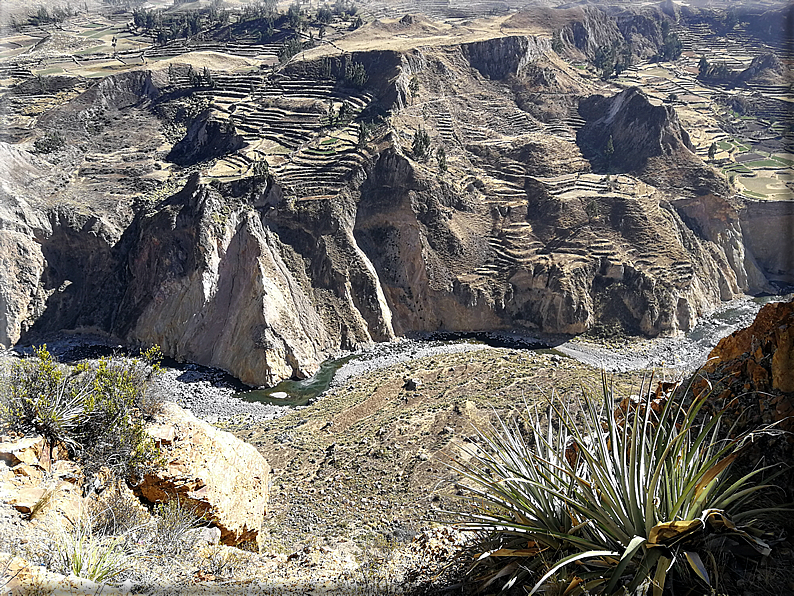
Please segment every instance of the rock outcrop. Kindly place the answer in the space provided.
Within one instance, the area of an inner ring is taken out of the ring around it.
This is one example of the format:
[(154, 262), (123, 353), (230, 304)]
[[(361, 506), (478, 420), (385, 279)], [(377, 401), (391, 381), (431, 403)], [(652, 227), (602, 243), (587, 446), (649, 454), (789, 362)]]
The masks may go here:
[[(552, 196), (538, 179), (526, 178), (526, 204), (485, 211), (476, 203), (476, 191), (466, 197), (426, 176), (408, 158), (392, 151), (383, 153), (361, 191), (355, 234), (363, 250), (371, 255), (391, 308), (396, 333), (524, 328), (550, 333), (580, 333), (596, 325), (652, 336), (691, 329), (710, 303), (743, 292), (722, 250), (691, 231), (670, 205), (655, 196), (627, 197), (616, 191), (586, 198), (574, 192)], [(625, 250), (629, 245), (645, 256), (641, 261)], [(590, 253), (595, 242), (604, 248)]]
[[(639, 88), (635, 87), (624, 90), (613, 97), (593, 96), (580, 101), (579, 113), (587, 122), (576, 139), (586, 155), (603, 154), (610, 167), (620, 171), (642, 171), (650, 158), (661, 156), (671, 157), (675, 154), (692, 153), (694, 149), (687, 133), (680, 124), (673, 108), (665, 105), (653, 105)], [(613, 154), (605, 154), (608, 137), (613, 138)]]
[[(582, 100), (579, 105), (579, 113), (587, 124), (577, 132), (577, 143), (585, 156), (599, 170), (609, 172), (634, 172), (650, 183), (660, 187), (681, 189), (697, 196), (711, 193), (722, 195), (727, 194), (727, 182), (714, 169), (706, 166), (695, 154), (689, 135), (680, 123), (674, 108), (666, 105), (654, 105), (639, 88), (634, 87), (625, 90), (611, 97), (595, 95)], [(611, 151), (608, 147), (610, 137), (612, 141)]]
[(59, 446), (51, 448), (42, 436), (15, 438), (0, 435), (0, 500), (9, 504), (19, 512), (38, 523), (45, 524), (58, 524), (75, 522), (84, 512), (84, 503), (80, 488), (84, 478), (81, 468), (77, 464), (67, 459), (67, 451)]
[(740, 224), (746, 247), (753, 255), (764, 275), (772, 282), (783, 288), (794, 284), (794, 201), (747, 201), (740, 212)]
[(509, 36), (461, 45), (461, 51), (473, 68), (477, 69), (483, 76), (492, 79), (503, 79), (510, 75), (520, 75), (528, 65), (552, 50), (550, 40), (535, 37), (519, 36)]
[[(726, 300), (738, 293), (744, 292), (752, 294), (773, 293), (774, 289), (770, 284), (765, 273), (761, 268), (754, 255), (763, 255), (767, 251), (751, 250), (745, 246), (747, 235), (743, 234), (740, 214), (729, 200), (709, 194), (699, 197), (678, 199), (671, 203), (689, 228), (695, 230), (706, 241), (712, 244), (712, 254), (724, 256), (728, 266), (714, 270), (720, 290), (720, 296)], [(758, 248), (763, 247), (759, 241)]]
[(743, 71), (738, 74), (736, 78), (736, 82), (751, 82), (773, 84), (785, 84), (785, 68), (776, 55), (771, 53), (767, 53), (754, 58), (749, 66)]
[(231, 153), (241, 148), (244, 143), (242, 136), (237, 131), (232, 117), (221, 118), (212, 109), (207, 109), (197, 116), (189, 126), (183, 139), (176, 143), (169, 154), (168, 159), (181, 166), (187, 166)]
[(175, 498), (205, 514), (221, 532), (221, 541), (225, 544), (234, 545), (247, 541), (256, 540), (266, 512), (269, 493), (270, 467), (261, 454), (252, 446), (223, 431), (197, 419), (193, 415), (173, 404), (166, 402), (156, 425), (149, 427), (149, 432), (162, 449), (165, 465), (153, 474), (147, 474), (139, 485), (133, 488), (137, 495), (150, 502), (166, 502)]
[(4, 570), (4, 584), (0, 589), (4, 595), (25, 594), (37, 591), (49, 594), (68, 594), (74, 596), (93, 596), (97, 594), (102, 594), (108, 596), (129, 596), (130, 591), (115, 588), (73, 575), (65, 576), (61, 574), (49, 571), (43, 567), (32, 564), (20, 557), (14, 557), (3, 562)]
[[(781, 420), (787, 416), (794, 415), (794, 333), (794, 301), (767, 304), (759, 312), (752, 325), (721, 339), (709, 355), (710, 362), (705, 366), (705, 372), (726, 382), (731, 386), (724, 397), (735, 397), (743, 391), (759, 392), (772, 391), (791, 395), (772, 402), (780, 405), (775, 411), (775, 420)], [(794, 418), (787, 421), (784, 425), (794, 430)]]
[(760, 311), (751, 325), (722, 339), (710, 353), (709, 360), (696, 377), (694, 385), (696, 393), (708, 395), (709, 402), (717, 409), (725, 409), (726, 423), (736, 425), (731, 431), (737, 434), (754, 431), (772, 424), (776, 431), (787, 431), (782, 435), (765, 436), (760, 434), (746, 448), (750, 451), (745, 457), (745, 467), (757, 467), (760, 460), (765, 465), (784, 465), (783, 475), (774, 482), (790, 491), (794, 486), (794, 476), (790, 465), (794, 452), (794, 441), (791, 434), (794, 430), (794, 301), (767, 304)]

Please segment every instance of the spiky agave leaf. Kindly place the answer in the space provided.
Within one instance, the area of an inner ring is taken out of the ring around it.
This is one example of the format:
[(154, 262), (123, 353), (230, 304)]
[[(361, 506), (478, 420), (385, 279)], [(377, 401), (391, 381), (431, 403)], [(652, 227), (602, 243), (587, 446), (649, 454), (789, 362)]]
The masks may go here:
[[(764, 487), (749, 484), (767, 468), (760, 468), (734, 481), (727, 475), (743, 444), (742, 439), (720, 440), (721, 411), (711, 416), (704, 415), (705, 395), (679, 403), (669, 396), (662, 406), (651, 394), (651, 380), (642, 379), (639, 398), (620, 416), (614, 415), (614, 391), (603, 374), (600, 397), (585, 391), (570, 405), (550, 397), (545, 425), (537, 409), (525, 406), (525, 419), (533, 437), (528, 442), (517, 422), (508, 423), (496, 416), (496, 424), (478, 430), (483, 450), (469, 450), (470, 461), (450, 464), (468, 483), (468, 498), (474, 510), (457, 515), (462, 528), (498, 535), (503, 545), (479, 558), (503, 561), (534, 556), (525, 549), (513, 548), (514, 556), (509, 556), (509, 542), (540, 545), (544, 557), (556, 556), (533, 590), (554, 574), (575, 561), (580, 584), (610, 594), (652, 585), (654, 592), (661, 593), (669, 567), (682, 561), (692, 566), (699, 577), (707, 578), (699, 559), (686, 544), (704, 531), (707, 519), (728, 519), (728, 513), (741, 513), (754, 493)], [(746, 536), (750, 535), (730, 523), (711, 523), (711, 527)], [(495, 575), (515, 577), (515, 573), (505, 573), (505, 569), (527, 569), (510, 561)]]

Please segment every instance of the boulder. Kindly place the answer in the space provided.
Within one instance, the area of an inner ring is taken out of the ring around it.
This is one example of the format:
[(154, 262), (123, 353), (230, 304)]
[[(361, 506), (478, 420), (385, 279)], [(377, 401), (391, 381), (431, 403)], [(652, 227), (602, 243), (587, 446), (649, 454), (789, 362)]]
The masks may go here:
[(10, 503), (20, 512), (26, 514), (30, 514), (45, 495), (47, 491), (42, 488), (23, 488), (16, 493), (16, 495), (11, 498)]
[(50, 449), (49, 443), (41, 436), (35, 436), (15, 439), (3, 436), (4, 440), (0, 440), (0, 460), (11, 467), (17, 466), (23, 463), (49, 472), (54, 462), (68, 458), (68, 452), (65, 447), (59, 444)]
[(40, 435), (35, 437), (27, 437), (11, 441), (5, 441), (0, 444), (0, 459), (10, 466), (16, 466), (23, 463), (33, 466), (39, 465), (39, 455), (43, 452), (45, 441)]
[[(175, 404), (166, 401), (153, 432), (156, 437), (174, 436), (170, 445), (160, 442), (165, 464), (155, 473), (146, 475), (135, 489), (136, 495), (150, 502), (166, 502), (177, 497), (186, 505), (206, 515), (221, 532), (221, 543), (234, 545), (257, 538), (266, 510), (269, 493), (270, 467), (262, 455), (251, 445), (198, 419)], [(172, 433), (163, 427), (173, 427)]]

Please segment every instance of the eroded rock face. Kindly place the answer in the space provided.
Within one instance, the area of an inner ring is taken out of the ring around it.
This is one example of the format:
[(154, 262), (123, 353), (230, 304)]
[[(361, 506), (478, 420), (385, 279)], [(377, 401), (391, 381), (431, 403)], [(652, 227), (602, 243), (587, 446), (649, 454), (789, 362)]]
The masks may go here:
[(706, 241), (713, 243), (730, 266), (716, 271), (722, 299), (727, 300), (731, 296), (741, 292), (754, 294), (775, 292), (752, 253), (745, 246), (745, 237), (742, 232), (739, 211), (726, 199), (711, 194), (694, 198), (676, 200), (672, 204), (690, 228), (698, 231)]
[[(391, 308), (396, 333), (417, 331), (519, 329), (568, 334), (580, 333), (598, 324), (651, 336), (691, 329), (712, 303), (743, 292), (721, 247), (692, 232), (667, 201), (661, 201), (651, 188), (641, 189), (647, 196), (632, 197), (610, 192), (585, 199), (575, 192), (552, 196), (541, 181), (527, 177), (526, 204), (487, 211), (478, 201), (476, 188), (465, 196), (431, 178), (422, 176), (409, 159), (394, 150), (382, 154), (368, 181), (361, 188), (355, 234), (363, 250), (371, 255)], [(740, 254), (736, 262), (743, 267)]]
[(370, 260), (359, 250), (352, 234), (353, 211), (338, 201), (306, 205), (306, 210), (274, 209), (267, 218), (241, 201), (229, 208), (228, 198), (201, 184), (196, 176), (183, 191), (152, 213), (138, 219), (130, 253), (126, 294), (119, 305), (114, 333), (148, 344), (159, 343), (165, 354), (223, 368), (250, 385), (272, 385), (285, 378), (305, 378), (315, 372), (321, 362), (341, 347), (352, 349), (364, 343), (393, 339), (391, 315)]
[(560, 29), (560, 37), (563, 42), (575, 48), (590, 58), (594, 57), (598, 49), (611, 47), (624, 39), (615, 20), (610, 18), (606, 13), (593, 7), (571, 9), (567, 11), (568, 22)]
[(221, 531), (221, 541), (225, 544), (234, 545), (251, 540), (256, 540), (266, 512), (269, 493), (270, 467), (261, 454), (252, 446), (223, 431), (197, 419), (191, 414), (172, 403), (166, 403), (153, 436), (155, 440), (163, 434), (163, 426), (173, 428), (173, 441), (158, 441), (166, 461), (165, 466), (154, 474), (147, 475), (135, 489), (136, 494), (150, 502), (165, 502), (177, 498), (207, 515)]
[(232, 118), (221, 118), (211, 110), (207, 109), (194, 119), (187, 131), (185, 137), (176, 144), (168, 155), (168, 159), (179, 165), (186, 166), (231, 153), (242, 147), (244, 143), (243, 139), (237, 131)]
[(790, 201), (747, 201), (740, 212), (740, 221), (742, 233), (748, 248), (754, 256), (761, 270), (769, 280), (786, 285), (794, 284), (794, 204)]
[(604, 159), (609, 159), (609, 166), (624, 171), (641, 171), (646, 167), (649, 157), (670, 156), (687, 150), (690, 154), (693, 150), (688, 134), (680, 124), (673, 108), (664, 105), (654, 106), (639, 88), (630, 88), (612, 97), (592, 96), (580, 102), (579, 113), (588, 122), (576, 138), (585, 155), (604, 154), (607, 138), (612, 137), (614, 153), (610, 156), (604, 155)]
[(118, 307), (119, 317), (113, 330), (120, 335), (148, 344), (160, 344), (165, 354), (213, 365), (231, 371), (245, 382), (258, 385), (275, 383), (284, 378), (309, 375), (324, 358), (324, 350), (330, 350), (331, 342), (312, 303), (285, 265), (278, 240), (254, 213), (239, 206), (223, 214), (222, 196), (200, 184), (195, 176), (187, 187), (160, 208), (138, 220), (129, 259), (129, 275), (126, 294)]
[(475, 68), (485, 77), (493, 79), (503, 79), (509, 75), (518, 75), (531, 63), (551, 50), (551, 44), (549, 40), (532, 37), (520, 36), (511, 36), (461, 45), (461, 51), (471, 64)]
[[(599, 172), (634, 172), (650, 183), (660, 187), (681, 189), (692, 195), (699, 196), (711, 193), (726, 196), (728, 190), (726, 180), (715, 170), (707, 166), (696, 156), (687, 132), (680, 123), (674, 108), (666, 105), (654, 105), (639, 88), (629, 88), (611, 97), (596, 95), (580, 100), (579, 113), (587, 123), (577, 134), (577, 142), (583, 154)], [(612, 140), (612, 154), (607, 147), (610, 136)]]
[(785, 70), (783, 65), (775, 54), (769, 53), (755, 57), (747, 68), (736, 76), (737, 82), (747, 82), (751, 81), (758, 82), (765, 82), (771, 84), (780, 83), (784, 83), (785, 79)]
[(731, 428), (732, 437), (772, 425), (776, 431), (787, 431), (782, 435), (767, 436), (760, 433), (747, 445), (743, 465), (755, 468), (760, 460), (777, 471), (779, 465), (785, 466), (775, 484), (789, 491), (794, 487), (794, 475), (789, 467), (794, 453), (794, 441), (790, 438), (794, 428), (794, 301), (782, 303), (772, 303), (764, 306), (749, 327), (737, 331), (721, 340), (709, 355), (710, 359), (696, 377), (694, 385), (696, 394), (706, 395), (715, 408), (725, 410), (723, 422), (736, 425)]
[[(744, 329), (739, 330), (722, 339), (710, 353), (709, 358), (714, 360), (705, 367), (707, 372), (719, 372), (727, 379), (731, 372), (742, 370), (758, 391), (773, 389), (785, 393), (794, 394), (794, 301), (767, 304), (759, 312), (752, 325)], [(785, 409), (787, 414), (791, 407), (791, 399), (789, 398), (789, 407)]]

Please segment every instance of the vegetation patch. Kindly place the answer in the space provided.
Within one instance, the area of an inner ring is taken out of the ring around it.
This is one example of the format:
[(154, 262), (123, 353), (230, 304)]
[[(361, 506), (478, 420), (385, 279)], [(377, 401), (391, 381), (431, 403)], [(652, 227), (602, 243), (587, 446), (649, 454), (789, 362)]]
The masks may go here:
[(773, 159), (765, 159), (761, 160), (746, 162), (742, 164), (750, 168), (775, 168), (786, 167), (785, 165)]
[(52, 448), (60, 444), (91, 474), (104, 465), (126, 477), (138, 477), (158, 463), (158, 452), (144, 428), (143, 421), (157, 412), (160, 406), (158, 399), (147, 391), (148, 384), (159, 371), (159, 350), (152, 349), (142, 354), (141, 358), (104, 358), (93, 364), (81, 363), (75, 366), (62, 365), (54, 361), (45, 346), (36, 349), (33, 356), (14, 364), (6, 374), (0, 392), (0, 427), (5, 431), (42, 435)]
[(716, 557), (748, 549), (766, 557), (771, 549), (753, 525), (759, 516), (784, 509), (755, 509), (756, 497), (773, 487), (758, 481), (769, 468), (759, 467), (737, 478), (728, 473), (743, 447), (764, 431), (736, 435), (721, 429), (722, 412), (706, 414), (707, 392), (696, 396), (669, 385), (652, 392), (649, 382), (642, 385), (639, 396), (619, 398), (604, 377), (600, 396), (584, 392), (580, 399), (569, 401), (551, 399), (545, 411), (529, 405), (517, 420), (498, 419), (495, 424), (480, 431), (476, 445), (465, 449), (472, 459), (451, 464), (466, 480), (465, 494), (472, 508), (456, 515), (464, 529), (479, 532), (482, 540), (477, 567), (492, 566), (482, 578), (499, 590), (522, 584), (533, 594), (552, 580), (571, 594), (628, 594), (652, 592), (661, 595), (668, 580), (678, 578), (691, 585), (694, 578), (713, 589), (718, 587)]

